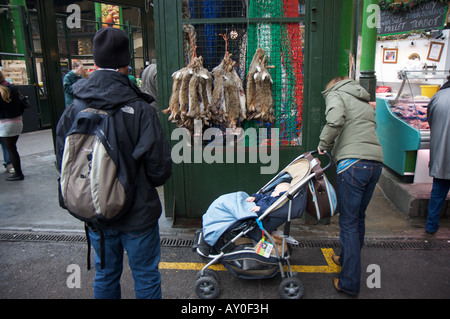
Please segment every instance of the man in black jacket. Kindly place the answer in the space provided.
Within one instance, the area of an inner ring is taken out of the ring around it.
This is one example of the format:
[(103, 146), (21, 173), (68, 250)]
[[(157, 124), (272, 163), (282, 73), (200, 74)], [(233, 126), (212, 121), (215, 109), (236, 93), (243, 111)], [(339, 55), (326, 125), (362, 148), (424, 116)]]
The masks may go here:
[(106, 110), (121, 108), (114, 115), (114, 127), (119, 149), (127, 164), (128, 175), (135, 178), (136, 192), (134, 203), (131, 210), (104, 230), (105, 246), (105, 268), (100, 267), (100, 232), (89, 228), (89, 236), (96, 252), (95, 262), (96, 272), (94, 287), (94, 298), (121, 298), (120, 283), (124, 249), (126, 249), (135, 284), (136, 298), (161, 298), (161, 281), (158, 266), (160, 258), (160, 245), (158, 221), (162, 210), (160, 201), (155, 187), (163, 185), (170, 177), (172, 163), (169, 144), (164, 135), (155, 109), (148, 104), (154, 100), (131, 83), (128, 77), (128, 67), (130, 59), (129, 42), (127, 35), (122, 30), (113, 28), (103, 28), (95, 34), (93, 42), (93, 55), (95, 64), (98, 68), (89, 78), (78, 81), (73, 88), (75, 100), (71, 106), (66, 108), (59, 121), (56, 133), (56, 151), (57, 165), (60, 170), (65, 138), (77, 114), (87, 107)]

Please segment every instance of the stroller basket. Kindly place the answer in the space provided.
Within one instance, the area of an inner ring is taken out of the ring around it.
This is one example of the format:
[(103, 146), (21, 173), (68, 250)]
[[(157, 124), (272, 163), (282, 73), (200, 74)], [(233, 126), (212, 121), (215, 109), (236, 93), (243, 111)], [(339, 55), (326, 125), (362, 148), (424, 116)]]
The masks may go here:
[(223, 256), (222, 263), (227, 270), (235, 276), (244, 279), (262, 279), (274, 277), (279, 271), (278, 259), (274, 255), (266, 258), (259, 255), (254, 251), (253, 246), (249, 247), (245, 247), (241, 250), (236, 251)]
[[(291, 299), (300, 298), (303, 294), (303, 288), (298, 278), (292, 273), (289, 262), (290, 254), (288, 243), (297, 243), (289, 234), (291, 219), (300, 217), (306, 209), (307, 202), (308, 182), (316, 176), (316, 165), (320, 166), (320, 161), (310, 155), (318, 152), (314, 151), (303, 154), (294, 160), (263, 187), (257, 193), (262, 194), (267, 194), (273, 191), (280, 182), (289, 182), (291, 187), (272, 204), (260, 215), (250, 211), (249, 206), (243, 202), (248, 195), (242, 192), (224, 195), (214, 201), (203, 216), (203, 229), (198, 231), (193, 248), (203, 257), (211, 259), (199, 273), (195, 286), (195, 290), (198, 296), (205, 299), (217, 298), (219, 291), (218, 275), (208, 268), (212, 265), (219, 262), (233, 275), (245, 279), (260, 279), (273, 277), (280, 271), (282, 279), (280, 290), (281, 297)], [(259, 244), (271, 248), (262, 255), (257, 248)], [(332, 164), (332, 157), (327, 153), (330, 161), (323, 171), (327, 170)], [(284, 223), (284, 232), (274, 231)]]

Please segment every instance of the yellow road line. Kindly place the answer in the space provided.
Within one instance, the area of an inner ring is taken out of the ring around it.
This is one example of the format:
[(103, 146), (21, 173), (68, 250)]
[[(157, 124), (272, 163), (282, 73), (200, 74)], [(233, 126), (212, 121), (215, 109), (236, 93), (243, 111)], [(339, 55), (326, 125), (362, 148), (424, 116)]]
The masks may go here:
[(327, 262), (327, 266), (311, 266), (295, 265), (291, 265), (292, 272), (293, 271), (304, 273), (338, 273), (341, 271), (341, 267), (336, 265), (333, 261), (331, 257), (334, 253), (333, 249), (329, 248), (321, 248), (322, 252)]
[[(329, 248), (323, 248), (321, 249), (327, 263), (327, 266), (317, 266), (295, 265), (291, 265), (292, 271), (304, 273), (339, 273), (342, 267), (335, 265), (331, 258), (334, 253), (333, 249)], [(205, 263), (192, 263), (170, 262), (160, 262), (159, 269), (168, 270), (195, 270), (200, 271), (205, 265)], [(212, 265), (209, 269), (220, 271), (226, 271), (226, 268), (222, 265)]]
[[(207, 264), (203, 263), (187, 263), (167, 262), (160, 262), (159, 267), (159, 269), (172, 270), (200, 270)], [(226, 271), (226, 268), (222, 265), (213, 265), (208, 268), (210, 269), (218, 271)]]

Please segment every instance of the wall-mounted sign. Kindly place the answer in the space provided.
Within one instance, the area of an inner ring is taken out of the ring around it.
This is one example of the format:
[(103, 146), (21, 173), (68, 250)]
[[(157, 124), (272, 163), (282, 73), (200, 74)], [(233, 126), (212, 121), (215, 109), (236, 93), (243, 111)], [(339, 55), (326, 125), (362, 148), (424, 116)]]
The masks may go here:
[(427, 30), (440, 29), (445, 26), (445, 20), (447, 13), (447, 5), (437, 1), (432, 1), (430, 2), (424, 3), (408, 11), (403, 11), (396, 13), (391, 13), (390, 11), (386, 10), (381, 11), (380, 16), (380, 23), (377, 31), (378, 35), (383, 35), (405, 33), (415, 30)]
[(443, 49), (443, 48), (445, 44), (441, 42), (431, 42), (430, 44), (430, 48), (428, 54), (427, 59), (433, 61), (439, 62), (440, 60)]

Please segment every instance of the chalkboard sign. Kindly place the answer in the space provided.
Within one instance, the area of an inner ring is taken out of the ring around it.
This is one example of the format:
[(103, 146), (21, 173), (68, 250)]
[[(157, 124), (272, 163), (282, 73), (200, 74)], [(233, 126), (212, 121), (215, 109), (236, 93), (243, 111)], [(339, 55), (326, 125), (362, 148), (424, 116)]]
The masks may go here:
[(415, 30), (426, 30), (443, 28), (445, 24), (445, 20), (447, 12), (447, 5), (437, 1), (432, 1), (430, 2), (424, 3), (408, 11), (396, 13), (392, 13), (386, 10), (381, 11), (380, 16), (380, 23), (377, 31), (378, 35), (383, 35), (405, 33)]

